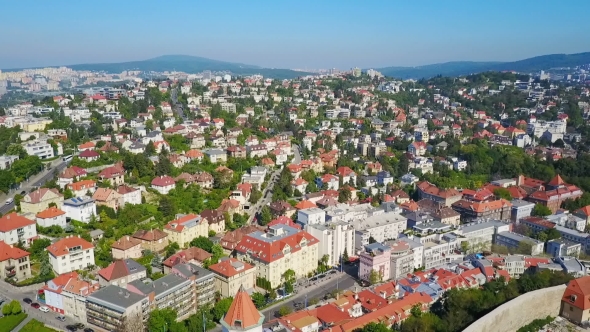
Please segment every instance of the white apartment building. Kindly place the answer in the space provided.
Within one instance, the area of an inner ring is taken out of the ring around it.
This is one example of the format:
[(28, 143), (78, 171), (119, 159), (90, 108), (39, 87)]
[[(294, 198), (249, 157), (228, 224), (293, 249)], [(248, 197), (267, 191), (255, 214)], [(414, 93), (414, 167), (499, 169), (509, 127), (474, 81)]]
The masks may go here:
[(469, 252), (480, 252), (484, 250), (490, 250), (494, 239), (494, 235), (500, 232), (505, 232), (510, 231), (510, 224), (497, 220), (480, 220), (467, 224), (461, 225), (454, 233), (459, 236), (459, 242), (467, 242), (467, 244), (462, 246), (467, 248)]
[(383, 211), (380, 209), (372, 206), (368, 202), (363, 204), (352, 205), (344, 204), (338, 204), (334, 206), (329, 207), (325, 209), (326, 221), (339, 222), (346, 222), (348, 223), (356, 221), (361, 221), (367, 218), (370, 214), (374, 214)]
[(307, 209), (299, 210), (297, 217), (297, 222), (303, 225), (313, 225), (324, 224), (326, 221), (326, 212), (319, 208), (311, 208)]
[(221, 104), (220, 102), (221, 109), (230, 113), (236, 113), (236, 104), (227, 102), (222, 102)]
[(19, 215), (13, 212), (0, 218), (0, 241), (2, 241), (9, 245), (15, 245), (20, 242), (27, 246), (37, 237), (36, 225), (34, 221)]
[(386, 212), (376, 213), (365, 218), (367, 219), (355, 221), (352, 224), (356, 231), (355, 234), (355, 245), (357, 249), (368, 245), (371, 237), (377, 242), (382, 243), (387, 240), (397, 239), (402, 232), (407, 228), (407, 219), (398, 212), (390, 211), (392, 212)]
[(286, 225), (280, 225), (270, 226), (267, 233), (259, 231), (245, 235), (235, 248), (239, 260), (247, 262), (256, 266), (257, 277), (261, 277), (269, 280), (273, 288), (279, 286), (283, 281), (283, 274), (288, 270), (293, 270), (298, 278), (305, 276), (317, 269), (319, 256), (319, 241), (308, 232), (299, 230)]
[(319, 240), (319, 249), (318, 256), (320, 259), (325, 255), (329, 255), (328, 266), (334, 266), (339, 265), (341, 258), (345, 252), (349, 255), (354, 254), (355, 242), (355, 231), (351, 224), (341, 222), (337, 223), (306, 225), (306, 231)]
[(526, 252), (522, 254), (535, 255), (541, 255), (544, 251), (544, 242), (513, 232), (507, 231), (496, 234), (495, 239), (495, 244), (500, 245), (507, 247), (511, 249), (515, 249), (519, 248), (524, 243), (527, 247), (530, 246), (530, 252)]
[(87, 223), (91, 220), (92, 216), (98, 216), (97, 214), (95, 201), (92, 197), (84, 196), (82, 197), (74, 197), (70, 199), (64, 201), (61, 209), (66, 213), (66, 217), (79, 221)]
[(49, 259), (53, 269), (57, 275), (83, 269), (95, 265), (94, 254), (94, 246), (89, 242), (77, 236), (68, 236), (57, 241), (46, 248), (49, 254)]
[(17, 155), (2, 155), (4, 156), (0, 156), (0, 170), (4, 170), (9, 169), (14, 162), (19, 159), (19, 156)]
[(40, 212), (36, 214), (36, 221), (40, 226), (45, 227), (49, 227), (55, 225), (64, 228), (66, 227), (66, 213), (62, 210), (61, 210), (56, 207), (52, 206), (47, 209)]
[(527, 133), (536, 137), (539, 138), (543, 136), (545, 132), (552, 134), (565, 134), (566, 132), (567, 121), (565, 120), (549, 121), (543, 121), (541, 120), (537, 121), (533, 121), (527, 125)]
[(455, 250), (460, 248), (460, 242), (453, 237), (446, 237), (442, 234), (434, 234), (429, 236), (419, 237), (414, 237), (413, 240), (423, 244), (423, 265), (426, 270), (443, 264), (450, 261), (450, 256)]
[(23, 144), (23, 148), (24, 147), (28, 155), (37, 156), (41, 159), (46, 159), (54, 157), (54, 152), (53, 148), (50, 143), (39, 141), (32, 141)]
[(409, 274), (413, 272), (415, 267), (415, 255), (413, 250), (408, 241), (402, 240), (400, 239), (390, 244), (391, 249), (390, 264), (390, 280), (396, 280), (405, 277)]

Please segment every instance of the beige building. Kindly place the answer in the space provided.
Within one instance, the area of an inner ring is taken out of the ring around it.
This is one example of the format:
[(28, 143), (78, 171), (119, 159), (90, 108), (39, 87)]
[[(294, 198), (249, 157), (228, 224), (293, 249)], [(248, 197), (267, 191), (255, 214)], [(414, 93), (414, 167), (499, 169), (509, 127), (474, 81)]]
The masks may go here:
[(92, 197), (95, 201), (96, 205), (100, 205), (105, 206), (117, 211), (119, 207), (124, 205), (122, 195), (116, 191), (108, 188), (98, 188), (95, 192)]
[(45, 296), (45, 305), (55, 312), (85, 323), (87, 319), (86, 312), (86, 297), (96, 291), (100, 288), (99, 284), (94, 281), (90, 282), (83, 280), (76, 271), (62, 274), (46, 283), (42, 289)]
[(115, 260), (120, 259), (127, 259), (129, 258), (134, 259), (141, 258), (142, 254), (141, 240), (129, 236), (125, 236), (120, 239), (111, 245), (111, 249), (112, 255)]
[(208, 231), (209, 229), (207, 220), (196, 214), (190, 214), (186, 215), (176, 215), (177, 219), (170, 222), (164, 226), (164, 231), (168, 236), (169, 242), (176, 242), (182, 247), (187, 247), (194, 238), (201, 236), (208, 237)]
[(241, 240), (235, 248), (238, 259), (255, 265), (257, 277), (265, 278), (270, 282), (272, 287), (278, 287), (283, 281), (283, 274), (288, 270), (293, 270), (297, 278), (305, 276), (317, 269), (318, 263), (319, 241), (307, 232), (285, 225), (280, 224), (269, 227), (268, 232), (263, 232), (259, 231), (244, 235)]
[(222, 297), (231, 297), (235, 295), (241, 287), (248, 289), (254, 289), (256, 277), (256, 268), (248, 263), (242, 262), (234, 258), (228, 258), (216, 264), (209, 266), (209, 269), (215, 273), (215, 282), (216, 288), (220, 293)]
[(561, 301), (560, 315), (565, 318), (577, 324), (590, 320), (590, 275), (570, 281), (568, 284)]
[(14, 278), (17, 280), (24, 280), (31, 277), (29, 254), (28, 252), (7, 244), (3, 241), (0, 241), (0, 258), (0, 276), (2, 279), (9, 278)]
[(133, 234), (133, 237), (141, 241), (141, 246), (142, 250), (150, 250), (154, 252), (159, 252), (163, 251), (168, 244), (168, 234), (158, 229), (154, 229), (149, 231), (143, 230), (139, 230)]
[(28, 194), (24, 196), (20, 203), (21, 213), (25, 214), (29, 213), (36, 214), (48, 208), (50, 203), (54, 203), (57, 207), (61, 209), (64, 199), (63, 195), (60, 194), (57, 189), (42, 188)]

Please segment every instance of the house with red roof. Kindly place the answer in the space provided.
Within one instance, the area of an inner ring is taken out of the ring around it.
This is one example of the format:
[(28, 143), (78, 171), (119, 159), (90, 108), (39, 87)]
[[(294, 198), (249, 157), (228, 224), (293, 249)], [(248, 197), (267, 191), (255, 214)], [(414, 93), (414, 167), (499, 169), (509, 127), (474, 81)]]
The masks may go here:
[(249, 295), (246, 291), (244, 287), (240, 287), (238, 291), (234, 296), (234, 298), (227, 312), (220, 321), (223, 332), (253, 331), (262, 331), (262, 325), (264, 321), (264, 316), (256, 308)]
[(81, 177), (87, 176), (87, 172), (83, 169), (79, 167), (75, 166), (71, 166), (73, 167), (66, 168), (58, 177), (58, 183), (61, 188), (65, 188), (66, 185), (74, 182)]
[(173, 267), (179, 264), (193, 264), (199, 266), (203, 266), (204, 262), (212, 257), (212, 255), (204, 250), (200, 248), (194, 247), (189, 247), (189, 248), (178, 252), (163, 261), (164, 271), (165, 275), (166, 274), (170, 273)]
[(579, 324), (586, 322), (590, 319), (590, 276), (586, 276), (581, 278), (575, 279), (568, 283), (561, 300), (560, 316)]
[(199, 215), (193, 214), (182, 215), (178, 214), (176, 218), (164, 226), (164, 232), (168, 234), (168, 241), (177, 243), (182, 247), (186, 247), (193, 239), (201, 236), (208, 237), (208, 221)]
[(176, 183), (175, 185), (175, 180), (171, 177), (167, 175), (163, 175), (165, 176), (159, 176), (153, 179), (151, 183), (151, 188), (159, 192), (160, 194), (165, 195), (169, 193), (172, 189), (175, 189)]
[(123, 237), (111, 244), (111, 253), (114, 259), (129, 259), (127, 258), (137, 259), (142, 256), (142, 246), (141, 248), (142, 241), (133, 237), (127, 235)]
[(422, 141), (418, 141), (416, 142), (412, 142), (412, 143), (408, 145), (408, 152), (415, 156), (422, 156), (425, 154), (427, 150), (426, 143)]
[(125, 171), (122, 165), (117, 165), (109, 167), (102, 170), (98, 175), (100, 182), (109, 181), (112, 186), (119, 186), (125, 184), (124, 177)]
[(21, 243), (27, 247), (32, 241), (38, 238), (35, 221), (21, 216), (14, 212), (1, 216), (0, 221), (0, 241), (4, 241), (7, 245), (14, 245)]
[(21, 249), (2, 240), (0, 240), (0, 277), (4, 279), (7, 278), (15, 278), (18, 280), (24, 280), (32, 277), (30, 266), (29, 252)]
[(48, 246), (46, 249), (49, 254), (49, 260), (53, 269), (56, 274), (61, 274), (83, 269), (87, 267), (95, 265), (94, 254), (94, 245), (78, 236), (73, 236), (69, 235)]
[(223, 258), (220, 262), (216, 264), (210, 265), (208, 269), (214, 273), (216, 289), (219, 291), (222, 298), (231, 297), (242, 287), (248, 290), (254, 290), (256, 286), (256, 268), (252, 265), (238, 260), (234, 258)]
[(53, 311), (66, 316), (86, 322), (86, 308), (85, 303), (86, 297), (98, 290), (101, 286), (97, 283), (93, 283), (85, 280), (74, 271), (60, 275), (49, 281), (42, 287), (41, 292), (43, 292), (45, 305)]
[(66, 185), (66, 188), (70, 189), (72, 192), (74, 197), (78, 197), (85, 196), (89, 191), (92, 195), (96, 190), (97, 188), (96, 181), (92, 180), (88, 179), (90, 180), (83, 180), (71, 183), (71, 184)]
[(89, 162), (97, 160), (100, 158), (100, 154), (97, 152), (93, 150), (83, 150), (77, 157), (87, 162)]
[(79, 145), (78, 146), (78, 151), (81, 152), (88, 150), (94, 150), (96, 146), (96, 145), (94, 142), (90, 141)]
[(30, 213), (35, 214), (44, 210), (52, 203), (56, 205), (60, 209), (64, 201), (64, 197), (57, 189), (41, 188), (24, 196), (20, 204), (22, 214), (26, 214)]
[(100, 286), (105, 287), (109, 285), (114, 285), (122, 288), (126, 288), (127, 283), (136, 280), (141, 280), (147, 277), (147, 271), (145, 267), (132, 259), (125, 259), (121, 260), (116, 260), (105, 268), (98, 271), (99, 281)]
[(66, 227), (66, 212), (63, 211), (54, 206), (52, 206), (36, 214), (36, 223), (43, 227), (48, 227), (56, 225), (64, 228)]

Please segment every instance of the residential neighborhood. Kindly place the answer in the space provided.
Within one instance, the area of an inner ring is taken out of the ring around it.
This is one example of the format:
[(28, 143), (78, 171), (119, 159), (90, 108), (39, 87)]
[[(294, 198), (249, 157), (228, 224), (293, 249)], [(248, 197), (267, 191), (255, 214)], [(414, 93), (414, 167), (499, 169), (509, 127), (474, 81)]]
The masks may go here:
[[(535, 286), (538, 290), (590, 274), (590, 155), (587, 150), (590, 89), (580, 67), (575, 81), (552, 80), (537, 73), (495, 72), (465, 76), (453, 81), (440, 76), (431, 79), (394, 81), (375, 70), (340, 71), (280, 80), (257, 75), (173, 72), (151, 80), (132, 70), (118, 75), (56, 68), (39, 70), (37, 75), (88, 83), (124, 77), (126, 82), (108, 87), (90, 87), (9, 106), (0, 117), (0, 136), (6, 138), (1, 165), (0, 190), (9, 195), (0, 220), (0, 268), (6, 287), (36, 287), (30, 300), (72, 325), (80, 323), (95, 331), (155, 330), (151, 324), (165, 313), (174, 312), (167, 325), (186, 324), (197, 320), (208, 329), (237, 330), (358, 331), (373, 323), (403, 330), (453, 293), (449, 290), (488, 292), (490, 287), (507, 287), (552, 274), (551, 285)], [(0, 73), (0, 82), (13, 84), (32, 75), (26, 71)], [(522, 286), (506, 300), (535, 289)], [(33, 186), (25, 187), (29, 177), (45, 176)]]

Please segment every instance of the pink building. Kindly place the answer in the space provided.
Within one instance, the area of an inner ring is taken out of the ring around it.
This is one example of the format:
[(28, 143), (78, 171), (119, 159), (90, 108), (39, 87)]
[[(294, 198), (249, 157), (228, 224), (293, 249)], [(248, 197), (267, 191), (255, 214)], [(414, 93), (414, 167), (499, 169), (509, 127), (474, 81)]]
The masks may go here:
[(359, 255), (360, 260), (359, 269), (359, 279), (369, 281), (371, 272), (373, 269), (380, 275), (380, 281), (388, 280), (390, 276), (390, 266), (391, 248), (380, 243), (373, 243), (368, 245), (364, 246), (365, 251)]

